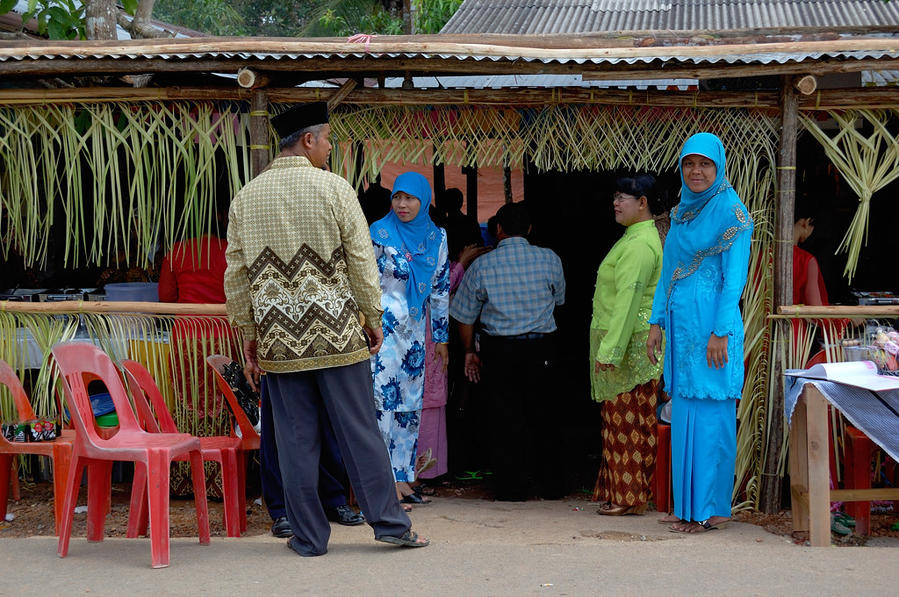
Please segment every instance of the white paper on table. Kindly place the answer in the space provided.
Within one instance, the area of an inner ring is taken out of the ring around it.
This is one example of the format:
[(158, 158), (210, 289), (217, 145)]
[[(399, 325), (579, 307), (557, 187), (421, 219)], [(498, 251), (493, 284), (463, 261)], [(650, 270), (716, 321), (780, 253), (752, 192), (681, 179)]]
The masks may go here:
[(861, 388), (870, 390), (875, 392), (899, 389), (899, 377), (878, 375), (876, 363), (870, 361), (850, 361), (852, 362), (820, 363), (808, 369), (802, 370), (786, 370), (785, 375), (796, 377), (825, 380)]

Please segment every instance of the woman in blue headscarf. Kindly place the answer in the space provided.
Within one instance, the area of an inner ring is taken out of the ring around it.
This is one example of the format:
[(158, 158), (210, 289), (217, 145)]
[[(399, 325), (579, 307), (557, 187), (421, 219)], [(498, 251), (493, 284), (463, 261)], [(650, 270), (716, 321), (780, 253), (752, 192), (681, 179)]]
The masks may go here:
[(433, 341), (437, 344), (434, 357), (441, 359), (444, 372), (448, 362), (448, 331), (449, 267), (446, 234), (430, 220), (431, 189), (428, 180), (416, 172), (406, 172), (397, 177), (391, 194), (391, 210), (385, 217), (371, 224), (370, 231), (381, 279), (384, 342), (379, 352), (372, 360), (372, 368), (376, 413), (380, 429), (389, 453), (396, 481), (398, 498), (406, 504), (423, 504), (429, 501), (411, 489), (410, 483), (415, 480), (415, 462), (424, 388), (426, 325), (430, 325)]
[(663, 331), (667, 335), (664, 363), (665, 388), (672, 399), (671, 448), (674, 506), (673, 531), (692, 533), (704, 532), (730, 521), (736, 451), (736, 401), (741, 397), (743, 382), (743, 323), (738, 304), (747, 278), (753, 220), (725, 176), (725, 149), (716, 135), (701, 132), (689, 138), (682, 148), (679, 164), (682, 182), (680, 203), (671, 211), (671, 227), (665, 242), (661, 277), (655, 291), (646, 352), (653, 363), (659, 356)]

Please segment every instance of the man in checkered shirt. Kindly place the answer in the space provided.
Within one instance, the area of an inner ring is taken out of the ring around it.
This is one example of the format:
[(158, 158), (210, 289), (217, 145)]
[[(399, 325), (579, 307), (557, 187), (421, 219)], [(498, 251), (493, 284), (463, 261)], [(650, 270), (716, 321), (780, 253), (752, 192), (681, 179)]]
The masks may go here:
[[(535, 494), (546, 499), (557, 499), (565, 495), (558, 425), (554, 420), (556, 409), (553, 403), (553, 368), (556, 357), (554, 308), (564, 303), (565, 281), (560, 259), (552, 250), (531, 245), (525, 237), (530, 231), (529, 213), (523, 204), (505, 204), (497, 213), (498, 248), (476, 260), (467, 270), (451, 304), (450, 314), (459, 324), (460, 334), (465, 350), (465, 373), (472, 382), (479, 382), (483, 376), (485, 395), (490, 402), (494, 478), (497, 501), (523, 501)], [(480, 351), (476, 352), (474, 323), (481, 323), (479, 339)]]

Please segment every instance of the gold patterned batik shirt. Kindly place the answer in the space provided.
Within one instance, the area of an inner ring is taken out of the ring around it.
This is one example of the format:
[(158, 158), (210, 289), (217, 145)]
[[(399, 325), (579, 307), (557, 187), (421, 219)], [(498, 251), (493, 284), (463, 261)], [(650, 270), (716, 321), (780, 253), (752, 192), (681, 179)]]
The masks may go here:
[(251, 181), (234, 198), (230, 207), (225, 288), (228, 313), (232, 324), (240, 328), (245, 339), (256, 339), (260, 367), (267, 371), (280, 373), (347, 365), (369, 359), (369, 353), (359, 316), (370, 326), (380, 326), (381, 316), (379, 278), (366, 222), (353, 189), (343, 178), (316, 168), (303, 156), (278, 157), (267, 170)]

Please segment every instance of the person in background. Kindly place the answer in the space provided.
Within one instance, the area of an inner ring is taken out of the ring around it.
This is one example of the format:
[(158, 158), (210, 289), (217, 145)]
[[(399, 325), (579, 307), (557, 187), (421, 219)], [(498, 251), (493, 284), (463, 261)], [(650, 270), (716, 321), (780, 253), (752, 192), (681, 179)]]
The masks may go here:
[[(451, 316), (459, 322), (460, 335), (465, 351), (465, 373), (472, 382), (479, 382), (482, 370), (487, 394), (491, 398), (490, 419), (496, 499), (502, 501), (524, 501), (535, 493), (546, 499), (559, 499), (565, 495), (565, 475), (558, 424), (553, 406), (554, 388), (553, 372), (557, 354), (554, 334), (557, 328), (553, 314), (555, 307), (564, 303), (565, 281), (561, 261), (553, 251), (531, 245), (525, 237), (530, 232), (530, 217), (526, 207), (518, 202), (502, 205), (496, 214), (498, 247), (475, 260), (465, 273), (451, 307)], [(481, 322), (480, 353), (476, 352), (474, 326), (477, 321)], [(532, 474), (537, 487), (530, 485)]]
[(369, 225), (385, 216), (391, 210), (391, 194), (389, 190), (381, 186), (381, 175), (379, 172), (369, 186), (360, 196), (360, 201), (366, 220)]
[(423, 175), (408, 171), (397, 177), (393, 187), (392, 211), (370, 226), (370, 233), (380, 278), (384, 346), (372, 361), (372, 375), (378, 424), (392, 464), (398, 499), (406, 505), (422, 505), (431, 501), (412, 489), (411, 483), (415, 481), (417, 449), (424, 397), (427, 331), (428, 326), (435, 345), (433, 358), (439, 361), (439, 369), (445, 373), (448, 363), (448, 307), (450, 280), (446, 232), (431, 221), (428, 210), (431, 200), (431, 185)]
[(661, 276), (654, 295), (646, 355), (654, 365), (662, 351), (663, 329), (665, 334), (664, 371), (665, 387), (672, 400), (671, 456), (675, 521), (670, 530), (685, 533), (703, 533), (730, 521), (736, 454), (736, 403), (742, 394), (744, 371), (743, 344), (744, 329), (739, 303), (747, 279), (753, 219), (725, 176), (725, 150), (719, 138), (709, 132), (690, 136), (681, 150), (679, 162), (682, 183), (680, 203), (671, 211), (671, 227), (665, 241)]
[[(227, 435), (229, 431), (229, 418), (223, 402), (218, 396), (212, 372), (205, 364), (205, 358), (211, 354), (237, 355), (239, 351), (238, 342), (230, 327), (221, 318), (197, 316), (175, 316), (170, 338), (171, 356), (171, 379), (175, 403), (174, 413), (180, 418), (187, 416), (192, 420), (191, 432), (201, 429), (211, 435)], [(226, 240), (212, 234), (177, 242), (165, 256), (160, 267), (158, 294), (160, 302), (200, 304), (221, 304), (225, 302), (224, 284)], [(178, 463), (172, 469), (171, 489), (172, 495), (180, 496), (193, 494), (189, 465)], [(207, 471), (207, 494), (217, 498), (222, 497), (221, 469), (210, 467)], [(227, 207), (217, 211), (218, 228), (224, 234), (227, 228)]]
[(814, 306), (823, 305), (829, 305), (827, 292), (819, 265), (815, 257), (809, 252), (803, 249), (799, 245), (807, 241), (814, 231), (815, 223), (815, 213), (810, 200), (803, 195), (794, 205), (793, 280), (793, 304)]
[(598, 268), (590, 330), (590, 362), (593, 399), (602, 404), (603, 459), (593, 495), (594, 501), (602, 501), (598, 515), (642, 514), (652, 496), (651, 483), (655, 467), (656, 396), (662, 363), (650, 363), (645, 351), (654, 292), (661, 273), (662, 247), (652, 214), (659, 212), (654, 177), (647, 174), (617, 179), (613, 203), (616, 222), (626, 227), (624, 234), (609, 251)]
[(445, 228), (448, 241), (448, 247), (450, 255), (458, 255), (464, 247), (483, 244), (480, 226), (475, 218), (466, 214), (461, 211), (464, 201), (463, 192), (457, 188), (449, 188), (436, 196), (436, 211), (441, 214), (442, 222), (436, 222)]
[(294, 533), (286, 545), (300, 556), (325, 555), (331, 530), (318, 493), (322, 409), (327, 411), (354, 491), (377, 541), (410, 547), (424, 547), (430, 543), (411, 530), (411, 522), (398, 503), (389, 461), (374, 415), (370, 360), (383, 342), (378, 274), (364, 217), (354, 189), (340, 176), (323, 170), (331, 148), (327, 103), (297, 105), (271, 119), (280, 140), (280, 152), (269, 168), (246, 184), (231, 201), (225, 283), (228, 316), (244, 337), (245, 370), (252, 386), (258, 387), (260, 373), (265, 369), (288, 519)]

